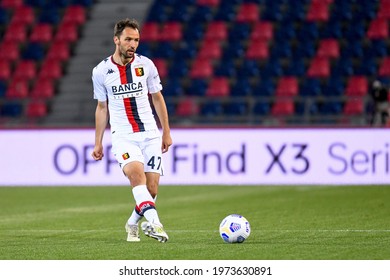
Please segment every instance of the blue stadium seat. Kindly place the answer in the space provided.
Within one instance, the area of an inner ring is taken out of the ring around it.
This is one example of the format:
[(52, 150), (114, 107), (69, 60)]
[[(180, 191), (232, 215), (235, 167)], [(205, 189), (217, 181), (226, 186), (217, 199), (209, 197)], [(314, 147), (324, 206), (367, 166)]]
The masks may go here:
[(1, 112), (2, 116), (7, 117), (19, 117), (22, 115), (23, 111), (23, 105), (19, 102), (10, 102), (3, 104)]
[(235, 84), (233, 86), (231, 90), (231, 96), (249, 96), (252, 94), (252, 90), (251, 85), (249, 79), (245, 78), (244, 78), (237, 80)]
[(202, 79), (192, 79), (189, 87), (186, 91), (187, 96), (188, 95), (195, 96), (205, 96), (208, 84), (208, 83), (206, 80)]
[(271, 110), (271, 106), (269, 102), (261, 101), (257, 101), (259, 102), (256, 102), (253, 109), (253, 113), (256, 115), (259, 115), (264, 116), (270, 114)]
[(167, 80), (166, 84), (164, 84), (162, 92), (163, 92), (164, 96), (175, 96), (175, 97), (184, 95), (184, 90), (181, 84), (179, 79), (175, 79), (171, 78)]
[(235, 115), (233, 116), (240, 115), (238, 116), (246, 115), (248, 112), (248, 105), (245, 101), (241, 101), (237, 102), (235, 100), (224, 105), (224, 114), (229, 115)]
[(211, 100), (211, 101), (204, 103), (206, 104), (201, 105), (201, 114), (205, 116), (206, 117), (214, 117), (223, 114), (223, 107), (222, 103), (218, 100)]
[(306, 96), (310, 97), (311, 96), (319, 96), (322, 94), (321, 81), (320, 79), (310, 78), (304, 80), (300, 91), (300, 95), (306, 97)]

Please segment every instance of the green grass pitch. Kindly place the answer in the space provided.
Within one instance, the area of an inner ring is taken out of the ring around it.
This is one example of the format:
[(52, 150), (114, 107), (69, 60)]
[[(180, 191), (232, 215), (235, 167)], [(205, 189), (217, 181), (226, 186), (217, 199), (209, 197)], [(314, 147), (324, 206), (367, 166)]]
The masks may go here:
[[(168, 243), (160, 243), (141, 234), (141, 242), (135, 243), (126, 242), (125, 223), (134, 205), (130, 187), (4, 187), (0, 188), (0, 260), (142, 260), (291, 260), (390, 260), (390, 186), (161, 186), (157, 202), (157, 209), (170, 239)], [(233, 213), (241, 214), (249, 220), (252, 230), (250, 237), (243, 244), (227, 244), (219, 237), (219, 224), (224, 217)]]

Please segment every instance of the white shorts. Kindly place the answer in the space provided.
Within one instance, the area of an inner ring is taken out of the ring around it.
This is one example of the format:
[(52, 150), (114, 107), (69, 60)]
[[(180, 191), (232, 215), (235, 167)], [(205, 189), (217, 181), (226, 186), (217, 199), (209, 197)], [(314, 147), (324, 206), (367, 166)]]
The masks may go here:
[(161, 152), (162, 139), (159, 130), (153, 130), (149, 131), (132, 133), (115, 133), (111, 135), (112, 139), (112, 151), (122, 170), (127, 163), (135, 161), (138, 161), (144, 164), (144, 171), (158, 173), (163, 176), (162, 151)]

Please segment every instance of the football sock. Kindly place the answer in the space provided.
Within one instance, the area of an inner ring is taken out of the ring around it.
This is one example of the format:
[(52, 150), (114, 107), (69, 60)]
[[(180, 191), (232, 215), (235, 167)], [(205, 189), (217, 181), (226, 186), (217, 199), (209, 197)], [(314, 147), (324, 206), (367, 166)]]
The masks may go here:
[[(147, 221), (157, 224), (161, 225), (155, 206), (154, 200), (150, 194), (146, 186), (147, 185), (141, 185), (134, 187), (132, 190), (134, 198), (136, 202), (136, 209), (132, 213), (140, 211), (137, 215), (142, 217), (141, 214), (145, 217)], [(135, 214), (135, 218), (137, 217)], [(130, 217), (130, 219), (134, 220)]]
[[(142, 219), (143, 215), (142, 216), (139, 209), (136, 205), (135, 207), (132, 212), (132, 213), (127, 222), (129, 225), (133, 225), (138, 224), (141, 219)], [(157, 196), (157, 195), (153, 198), (154, 202), (156, 202)]]

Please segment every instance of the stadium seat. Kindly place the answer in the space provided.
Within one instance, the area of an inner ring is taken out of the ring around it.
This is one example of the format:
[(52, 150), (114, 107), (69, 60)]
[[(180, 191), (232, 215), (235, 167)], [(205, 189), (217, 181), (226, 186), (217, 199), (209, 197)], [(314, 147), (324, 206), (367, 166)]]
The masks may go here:
[(61, 61), (56, 61), (46, 60), (41, 64), (40, 69), (38, 75), (39, 78), (48, 78), (57, 79), (61, 77), (62, 77), (63, 71), (62, 73), (62, 68)]
[(280, 77), (280, 79), (278, 81), (276, 88), (276, 93), (275, 91), (276, 96), (294, 96), (298, 95), (299, 89), (299, 83), (297, 78), (295, 77)]
[(58, 42), (53, 42), (50, 46), (48, 50), (45, 58), (49, 60), (53, 59), (61, 61), (67, 61), (70, 57), (71, 56), (70, 51), (70, 47), (68, 42), (64, 41), (60, 41)]
[(33, 100), (27, 104), (26, 113), (27, 118), (40, 118), (46, 116), (48, 112), (48, 110), (46, 102), (39, 100)]
[(198, 59), (193, 62), (193, 63), (190, 70), (190, 78), (194, 79), (195, 78), (208, 78), (212, 76), (213, 74), (213, 66), (210, 60), (206, 59)]
[(11, 63), (9, 61), (5, 60), (0, 60), (0, 80), (9, 80), (11, 78), (12, 74), (12, 70)]
[(192, 79), (190, 84), (186, 92), (187, 95), (196, 96), (204, 96), (206, 95), (206, 91), (208, 86), (208, 82), (204, 79)]
[(2, 0), (1, 3), (1, 7), (14, 10), (15, 9), (22, 6), (24, 4), (23, 1), (24, 0)]
[(369, 93), (368, 82), (367, 77), (363, 76), (352, 76), (348, 79), (345, 91), (346, 96), (365, 96)]
[(380, 63), (379, 70), (378, 72), (379, 76), (384, 77), (390, 77), (390, 57), (384, 57)]
[(257, 22), (259, 19), (260, 14), (259, 5), (255, 3), (247, 3), (243, 2), (238, 8), (236, 19), (237, 22), (246, 23), (250, 23)]
[(183, 99), (182, 99), (178, 102), (176, 110), (176, 115), (182, 117), (187, 117), (194, 116), (199, 114), (200, 109), (197, 103), (193, 98), (188, 97)]
[(84, 24), (86, 20), (86, 8), (81, 5), (68, 5), (65, 9), (61, 24), (72, 23), (78, 25)]
[(343, 110), (344, 114), (348, 115), (352, 115), (363, 114), (364, 112), (364, 103), (362, 99), (360, 98), (356, 98), (348, 100), (347, 100), (344, 106)]
[(65, 42), (72, 43), (76, 42), (79, 37), (78, 32), (78, 25), (76, 22), (66, 21), (59, 25), (56, 32), (54, 36), (54, 41), (57, 42)]
[(307, 76), (310, 77), (325, 78), (329, 77), (330, 73), (330, 63), (328, 58), (320, 57), (314, 57), (310, 62), (310, 63), (309, 67), (307, 71)]
[(55, 87), (53, 79), (49, 78), (42, 78), (40, 79), (36, 79), (30, 93), (30, 97), (36, 99), (48, 99), (54, 97), (55, 93)]
[(33, 24), (35, 21), (35, 15), (34, 10), (32, 7), (24, 5), (22, 5), (20, 6), (15, 8), (10, 24), (18, 24), (26, 26), (27, 25)]
[(207, 103), (202, 104), (200, 110), (201, 110), (201, 114), (206, 117), (213, 117), (218, 116), (223, 114), (223, 107), (220, 101), (215, 99), (211, 100), (206, 102)]
[(249, 79), (245, 78), (243, 78), (238, 80), (237, 80), (231, 89), (231, 96), (250, 96), (252, 93), (252, 88)]
[(229, 96), (230, 94), (230, 89), (229, 78), (223, 77), (214, 77), (210, 82), (206, 91), (206, 96), (211, 97), (222, 97)]
[(312, 78), (308, 78), (304, 80), (302, 86), (300, 90), (300, 95), (306, 97), (315, 96), (319, 96), (322, 94), (321, 81), (320, 79)]
[(390, 19), (390, 1), (381, 1), (380, 0), (378, 9), (377, 13), (377, 17), (379, 18), (382, 18), (388, 20)]
[(271, 79), (264, 79), (255, 87), (253, 91), (253, 95), (258, 96), (273, 96), (275, 93), (275, 85), (273, 80)]
[(329, 5), (330, 4), (325, 1), (311, 1), (308, 8), (306, 19), (309, 21), (328, 21), (329, 17)]
[(161, 41), (169, 41), (169, 42), (173, 41), (178, 41), (182, 40), (183, 35), (182, 34), (182, 23), (178, 22), (167, 22), (163, 23), (160, 30), (159, 39)]
[(213, 21), (209, 23), (205, 31), (204, 38), (206, 40), (212, 39), (214, 40), (218, 40), (223, 41), (221, 40), (226, 40), (228, 36), (228, 30), (226, 22), (222, 21)]
[(43, 44), (30, 42), (31, 43), (27, 43), (22, 53), (22, 58), (26, 60), (30, 60), (41, 61), (45, 56), (45, 47), (42, 45)]
[(280, 116), (293, 115), (294, 113), (295, 108), (294, 103), (292, 100), (288, 99), (276, 99), (272, 106), (271, 110), (271, 114), (274, 116)]
[(28, 97), (29, 91), (29, 83), (27, 80), (23, 79), (13, 79), (8, 86), (6, 92), (5, 97), (8, 99), (23, 99)]
[(206, 6), (217, 7), (220, 3), (221, 0), (196, 0), (196, 4), (202, 6), (202, 5)]
[(156, 22), (147, 22), (141, 27), (140, 37), (143, 42), (156, 41), (158, 41), (160, 32), (159, 29), (159, 24)]
[(213, 60), (213, 59), (217, 60), (221, 58), (222, 54), (222, 49), (221, 44), (219, 40), (207, 39), (202, 41), (201, 44), (200, 49), (199, 51), (196, 59), (208, 59)]
[(256, 102), (253, 108), (253, 112), (255, 115), (259, 115), (263, 116), (268, 115), (271, 111), (271, 106), (269, 102), (261, 101), (257, 101), (259, 102)]
[(153, 61), (159, 73), (159, 76), (163, 79), (167, 77), (168, 75), (167, 61), (165, 59), (159, 58), (157, 58), (153, 60)]
[(259, 21), (255, 23), (254, 24), (254, 25), (251, 32), (250, 37), (251, 40), (264, 40), (268, 41), (273, 39), (273, 35), (274, 35), (273, 31), (274, 31), (272, 22), (266, 21)]
[(262, 39), (258, 39), (256, 40), (250, 40), (245, 54), (245, 58), (248, 59), (258, 59), (262, 60), (263, 59), (267, 59), (269, 56), (269, 50), (268, 43)]
[(370, 39), (385, 39), (389, 37), (389, 33), (388, 20), (383, 18), (374, 18), (369, 24), (367, 32), (367, 37)]
[(0, 43), (0, 60), (11, 62), (18, 60), (20, 57), (20, 46), (18, 42), (8, 41), (4, 41)]
[(337, 39), (324, 39), (320, 41), (319, 42), (319, 46), (317, 52), (317, 57), (325, 57), (333, 59), (335, 58), (339, 58), (340, 54), (339, 43)]
[(18, 63), (13, 74), (13, 78), (19, 79), (23, 79), (31, 81), (32, 80), (36, 77), (37, 73), (37, 68), (36, 64), (38, 64), (33, 60), (22, 60), (18, 62)]
[(23, 112), (23, 106), (20, 102), (10, 101), (12, 102), (7, 102), (2, 106), (1, 115), (5, 117), (13, 117), (11, 118), (21, 117), (21, 116)]
[(232, 101), (225, 104), (224, 103), (223, 110), (224, 114), (228, 116), (230, 115), (237, 116), (242, 116), (247, 114), (248, 112), (248, 104), (244, 101)]
[(53, 27), (51, 24), (47, 23), (37, 23), (33, 28), (29, 37), (30, 42), (39, 43), (51, 43), (53, 36)]
[(6, 28), (5, 33), (3, 38), (3, 42), (13, 42), (22, 43), (26, 42), (28, 38), (27, 35), (27, 29), (25, 25), (22, 25), (17, 23), (15, 24), (11, 24)]

